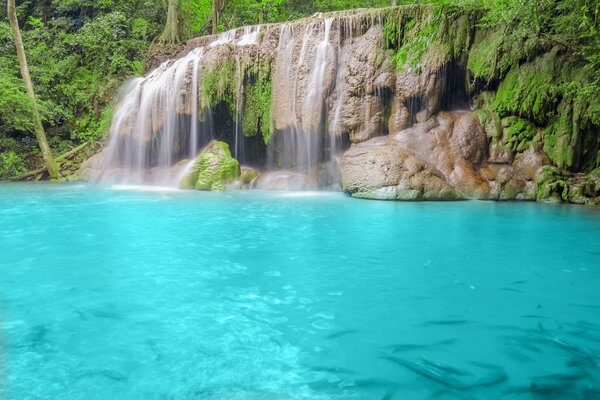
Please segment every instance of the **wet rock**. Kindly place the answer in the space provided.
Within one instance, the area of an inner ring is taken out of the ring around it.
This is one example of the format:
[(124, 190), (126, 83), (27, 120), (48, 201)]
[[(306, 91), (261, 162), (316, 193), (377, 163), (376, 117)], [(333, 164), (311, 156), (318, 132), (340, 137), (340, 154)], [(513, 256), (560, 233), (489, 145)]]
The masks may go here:
[[(452, 146), (452, 142), (459, 142), (473, 133), (468, 131), (464, 128), (459, 127), (457, 138), (453, 139), (455, 121), (464, 118), (472, 118), (471, 113), (457, 112), (445, 112), (390, 136), (402, 148), (411, 152), (442, 173), (449, 185), (459, 192), (463, 197), (484, 199), (488, 197), (490, 189), (487, 182), (478, 171), (478, 164), (471, 160), (479, 161), (481, 151), (472, 150), (464, 151)], [(480, 135), (477, 131), (474, 135)]]
[(383, 120), (380, 112), (372, 117), (371, 117), (362, 130), (358, 132), (351, 132), (350, 138), (353, 143), (358, 143), (363, 142), (377, 136), (381, 135), (383, 131)]
[(179, 182), (179, 187), (183, 189), (190, 189), (214, 191), (224, 191), (226, 185), (240, 176), (240, 166), (237, 160), (232, 157), (227, 144), (223, 142), (212, 140), (201, 152), (194, 163)]
[(240, 186), (243, 188), (248, 188), (252, 187), (252, 184), (254, 180), (258, 178), (259, 174), (255, 169), (246, 166), (242, 166), (241, 169), (240, 178), (239, 176)]
[(471, 162), (475, 165), (480, 165), (486, 154), (487, 144), (487, 138), (480, 125), (477, 117), (472, 113), (466, 113), (459, 117), (455, 123), (450, 142), (452, 150), (461, 157)]
[(589, 174), (574, 174), (553, 166), (545, 165), (537, 170), (535, 179), (536, 185), (536, 200), (541, 201), (555, 203), (567, 202), (575, 204), (600, 205), (600, 169), (596, 169)]
[(398, 146), (393, 144), (382, 145), (358, 145), (354, 146), (344, 154), (342, 165), (342, 178), (343, 190), (354, 197), (371, 199), (394, 200), (453, 200), (461, 197), (447, 184), (442, 174)]
[(340, 57), (343, 61), (336, 84), (336, 98), (332, 108), (329, 125), (336, 128), (335, 134), (348, 131), (350, 140), (355, 143), (362, 142), (382, 133), (383, 129), (383, 116), (384, 107), (382, 103), (380, 93), (384, 90), (393, 90), (395, 85), (395, 75), (389, 72), (389, 63), (382, 45), (383, 41), (383, 31), (381, 26), (373, 26), (364, 35), (345, 40), (340, 51)]
[(390, 133), (396, 133), (401, 130), (405, 129), (409, 127), (409, 111), (402, 103), (399, 98), (395, 97), (392, 102), (391, 112), (388, 123), (388, 129)]
[(104, 167), (104, 159), (105, 153), (101, 152), (91, 157), (82, 163), (78, 174), (80, 179), (84, 181), (91, 182), (96, 182), (100, 177), (103, 171)]
[(261, 174), (253, 183), (253, 188), (261, 190), (303, 190), (317, 187), (316, 183), (310, 176), (290, 171), (275, 171)]
[(375, 88), (380, 91), (388, 89), (389, 90), (393, 90), (395, 86), (396, 82), (396, 75), (392, 73), (388, 72), (383, 72), (375, 79), (374, 84)]
[(507, 148), (500, 143), (495, 141), (490, 144), (488, 162), (496, 164), (511, 164), (514, 156), (511, 150)]

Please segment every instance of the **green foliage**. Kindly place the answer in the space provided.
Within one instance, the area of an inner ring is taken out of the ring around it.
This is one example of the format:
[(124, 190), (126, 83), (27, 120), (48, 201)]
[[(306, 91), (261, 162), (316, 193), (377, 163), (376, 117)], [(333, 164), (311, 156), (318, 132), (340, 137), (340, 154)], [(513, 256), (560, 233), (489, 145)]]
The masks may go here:
[(497, 94), (492, 106), (501, 116), (514, 115), (524, 116), (540, 125), (544, 125), (553, 115), (556, 106), (558, 102), (559, 88), (556, 83), (554, 72), (554, 64), (556, 60), (556, 54), (549, 54), (538, 59), (534, 62), (519, 66), (515, 65), (506, 76), (499, 86)]
[(201, 96), (201, 103), (202, 107), (215, 107), (220, 103), (225, 103), (231, 113), (235, 112), (235, 94), (237, 86), (237, 82), (236, 65), (230, 60), (226, 60), (210, 69), (204, 72), (202, 81)]
[(272, 99), (272, 88), (271, 71), (269, 66), (259, 65), (256, 71), (252, 71), (250, 76), (252, 82), (245, 85), (244, 90), (243, 123), (243, 131), (245, 136), (252, 136), (260, 132), (262, 133), (265, 144), (269, 142), (271, 136), (274, 130), (271, 117)]
[[(22, 25), (21, 29), (38, 105), (50, 144), (57, 154), (68, 150), (81, 142), (102, 137), (108, 125), (106, 118), (112, 98), (126, 78), (143, 72), (143, 61), (146, 50), (162, 24), (161, 16), (153, 0), (126, 1), (122, 0), (105, 0), (97, 3), (84, 0), (70, 0), (50, 3), (43, 7), (34, 7), (34, 2), (24, 2), (19, 5), (18, 12)], [(29, 100), (25, 92), (20, 75), (12, 33), (8, 24), (3, 19), (0, 23), (0, 138), (10, 136), (19, 140), (28, 139), (33, 128), (29, 117)], [(39, 156), (37, 151), (26, 150), (28, 159)]]
[(537, 131), (536, 127), (530, 121), (515, 117), (508, 117), (502, 120), (502, 125), (505, 127), (503, 131), (503, 144), (507, 147), (516, 152), (521, 152), (527, 149), (536, 135)]
[(8, 179), (17, 177), (26, 171), (25, 163), (22, 157), (13, 151), (9, 151), (0, 153), (0, 179)]
[(472, 24), (472, 10), (462, 6), (457, 7), (446, 1), (439, 1), (437, 4), (399, 9), (387, 17), (384, 23), (384, 35), (386, 46), (391, 52), (393, 62), (399, 71), (407, 66), (421, 70), (423, 64), (427, 63), (430, 68), (435, 70), (454, 58), (458, 58), (469, 49)]
[(356, 8), (383, 7), (388, 6), (392, 3), (388, 0), (315, 0), (314, 3), (316, 10), (323, 12), (341, 10), (346, 10)]

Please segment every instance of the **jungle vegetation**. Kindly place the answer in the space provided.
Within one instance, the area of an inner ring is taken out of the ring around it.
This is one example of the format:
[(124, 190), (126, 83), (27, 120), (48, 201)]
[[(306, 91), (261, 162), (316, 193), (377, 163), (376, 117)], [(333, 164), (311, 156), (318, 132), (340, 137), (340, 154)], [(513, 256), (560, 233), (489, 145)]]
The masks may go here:
[[(58, 157), (84, 144), (101, 140), (107, 132), (113, 107), (111, 101), (125, 80), (145, 72), (145, 61), (152, 52), (166, 51), (169, 47), (196, 36), (220, 32), (243, 25), (291, 20), (322, 12), (362, 7), (381, 7), (410, 2), (382, 0), (58, 0), (17, 0), (15, 9), (36, 97), (35, 104), (52, 153)], [(585, 100), (600, 98), (600, 3), (595, 0), (433, 0), (440, 14), (456, 11), (456, 6), (479, 15), (476, 25), (490, 31), (501, 32), (495, 45), (501, 48), (524, 38), (537, 38), (551, 42), (592, 78), (585, 87), (571, 88), (583, 92)], [(7, 0), (0, 0), (0, 178), (14, 178), (43, 164), (35, 115), (19, 61), (7, 12)], [(506, 77), (513, 67), (523, 61), (522, 57), (510, 57), (510, 51), (501, 53), (478, 47), (484, 56), (474, 55), (472, 69), (480, 80), (497, 81)], [(597, 101), (585, 109), (595, 124), (600, 125), (599, 105)], [(412, 51), (419, 51), (419, 46), (427, 46), (426, 36), (432, 33), (427, 31), (420, 37), (416, 37)], [(517, 106), (532, 107), (527, 112), (536, 113), (534, 103), (520, 102)], [(511, 96), (507, 96), (505, 107), (512, 107)], [(438, 29), (435, 24), (428, 24), (426, 30)], [(492, 55), (493, 64), (482, 62), (489, 59)], [(563, 82), (565, 91), (569, 89), (568, 82)], [(407, 57), (400, 52), (395, 57)]]

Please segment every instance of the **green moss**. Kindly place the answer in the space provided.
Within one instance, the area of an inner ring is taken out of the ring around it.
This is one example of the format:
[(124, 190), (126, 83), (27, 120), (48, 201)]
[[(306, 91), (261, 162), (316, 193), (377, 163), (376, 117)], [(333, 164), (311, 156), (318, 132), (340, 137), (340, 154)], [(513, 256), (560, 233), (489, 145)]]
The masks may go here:
[(383, 26), (385, 42), (393, 63), (399, 71), (408, 66), (420, 70), (425, 66), (430, 70), (436, 70), (453, 59), (457, 59), (467, 52), (471, 44), (471, 35), (476, 19), (476, 14), (473, 9), (466, 9), (461, 6), (454, 6), (440, 3), (435, 5), (404, 9), (392, 18), (386, 19)]
[(471, 76), (473, 84), (477, 79), (487, 84), (503, 79), (511, 68), (520, 64), (524, 61), (530, 60), (547, 50), (537, 35), (532, 35), (528, 27), (521, 24), (514, 26), (510, 26), (503, 23), (486, 27), (486, 22), (484, 17), (476, 33), (473, 44), (468, 55), (467, 68)]
[(521, 152), (529, 148), (532, 141), (535, 137), (537, 133), (537, 128), (529, 121), (516, 117), (507, 117), (502, 120), (502, 126), (504, 126), (502, 140), (503, 144), (512, 151)]
[(180, 187), (183, 189), (191, 189), (211, 191), (221, 191), (225, 190), (225, 185), (229, 183), (240, 176), (240, 166), (238, 161), (232, 157), (228, 146), (225, 142), (213, 141), (205, 147), (197, 158), (193, 166), (180, 181)]
[(244, 87), (243, 114), (242, 121), (243, 131), (245, 136), (253, 136), (262, 132), (263, 140), (267, 145), (274, 130), (271, 114), (272, 104), (272, 84), (271, 67), (269, 63), (256, 65), (247, 72), (247, 83)]
[(495, 30), (481, 30), (476, 33), (473, 45), (469, 52), (467, 63), (467, 67), (473, 78), (482, 80), (489, 82), (496, 78), (499, 74), (507, 66), (499, 65), (500, 58), (499, 54), (503, 38), (502, 34)]
[(548, 166), (544, 166), (536, 179), (536, 187), (537, 185), (536, 197), (537, 201), (566, 202), (580, 204), (596, 205), (600, 204), (600, 173), (597, 174), (593, 172), (587, 175), (583, 174), (571, 174), (556, 167)]
[(559, 87), (554, 78), (554, 72), (555, 54), (548, 54), (543, 57), (538, 58), (535, 62), (513, 67), (500, 84), (492, 106), (501, 116), (514, 115), (525, 117), (540, 125), (545, 125), (553, 115), (559, 96)]
[(495, 94), (487, 91), (479, 94), (476, 100), (478, 105), (478, 109), (475, 112), (482, 127), (483, 127), (486, 134), (490, 139), (497, 140), (501, 140), (503, 129), (500, 117), (492, 110), (492, 104)]
[(217, 106), (219, 103), (224, 102), (228, 105), (231, 112), (235, 111), (235, 100), (234, 95), (237, 82), (237, 77), (235, 71), (235, 64), (230, 60), (224, 60), (212, 69), (205, 71), (202, 79), (201, 102), (202, 108), (213, 107)]
[(546, 201), (561, 202), (568, 192), (568, 189), (566, 181), (568, 179), (568, 175), (556, 167), (548, 166), (544, 166), (536, 179), (536, 201)]
[(544, 151), (557, 166), (561, 168), (568, 168), (573, 165), (574, 157), (574, 136), (572, 106), (568, 100), (563, 100), (560, 104), (558, 109), (559, 115), (551, 121), (544, 131)]

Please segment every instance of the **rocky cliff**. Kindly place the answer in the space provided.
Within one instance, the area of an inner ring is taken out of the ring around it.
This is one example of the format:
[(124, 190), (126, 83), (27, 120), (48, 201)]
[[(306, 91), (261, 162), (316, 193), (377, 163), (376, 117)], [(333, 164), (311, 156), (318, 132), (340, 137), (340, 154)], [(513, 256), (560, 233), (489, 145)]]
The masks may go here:
[(268, 174), (293, 177), (297, 187), (338, 187), (356, 198), (424, 200), (478, 198), (566, 201), (591, 204), (600, 202), (600, 114), (582, 93), (590, 77), (559, 45), (541, 38), (509, 38), (501, 30), (478, 28), (476, 13), (430, 6), (403, 6), (320, 15), (290, 23), (241, 28), (216, 36), (192, 39), (177, 57), (160, 65), (145, 78), (134, 80), (122, 93), (114, 118), (107, 148), (84, 165), (81, 174), (91, 180), (172, 182), (186, 172), (179, 169), (213, 138), (227, 142), (235, 159), (262, 172), (262, 188), (268, 188)]

